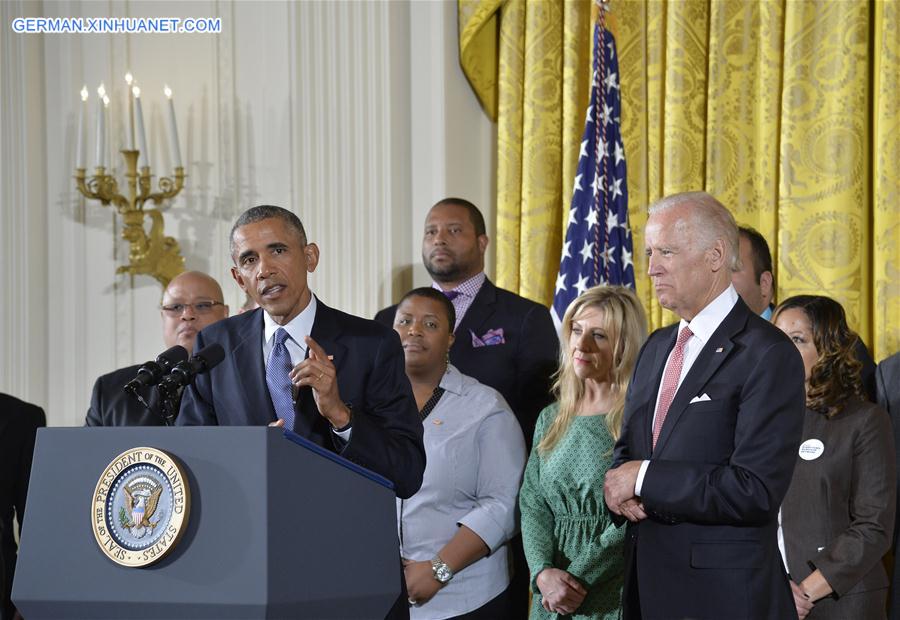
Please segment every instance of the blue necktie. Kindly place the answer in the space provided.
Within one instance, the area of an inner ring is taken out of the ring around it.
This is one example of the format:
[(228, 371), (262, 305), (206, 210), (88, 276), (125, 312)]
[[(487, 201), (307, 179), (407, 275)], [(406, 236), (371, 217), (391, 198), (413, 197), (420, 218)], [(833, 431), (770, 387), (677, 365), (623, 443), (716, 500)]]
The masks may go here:
[(451, 290), (449, 291), (440, 291), (451, 301), (452, 301), (461, 294), (461, 292), (456, 290)]
[(295, 415), (291, 381), (289, 376), (292, 366), (290, 356), (285, 344), (289, 336), (285, 329), (279, 327), (275, 333), (274, 345), (270, 354), (266, 370), (266, 381), (277, 417), (283, 420), (287, 429), (294, 430)]

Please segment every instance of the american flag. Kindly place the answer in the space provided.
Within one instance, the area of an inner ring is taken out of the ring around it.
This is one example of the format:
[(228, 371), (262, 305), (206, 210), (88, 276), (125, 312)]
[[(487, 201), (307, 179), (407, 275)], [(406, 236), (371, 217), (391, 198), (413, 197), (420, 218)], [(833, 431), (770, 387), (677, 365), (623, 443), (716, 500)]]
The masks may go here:
[(621, 117), (621, 103), (616, 50), (613, 34), (606, 29), (601, 8), (594, 32), (593, 71), (591, 92), (570, 211), (551, 313), (558, 327), (568, 305), (586, 289), (599, 284), (614, 284), (635, 287), (634, 266), (632, 260), (632, 238), (628, 221), (627, 203), (626, 164), (620, 129)]

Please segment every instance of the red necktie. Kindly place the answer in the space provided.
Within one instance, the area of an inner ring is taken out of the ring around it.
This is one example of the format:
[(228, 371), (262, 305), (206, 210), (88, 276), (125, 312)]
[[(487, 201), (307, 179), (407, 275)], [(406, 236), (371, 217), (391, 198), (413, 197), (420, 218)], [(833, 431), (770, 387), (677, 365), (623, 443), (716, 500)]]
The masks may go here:
[(658, 439), (669, 408), (674, 398), (683, 366), (685, 349), (686, 344), (693, 334), (686, 325), (679, 333), (671, 358), (664, 375), (653, 428), (652, 445), (654, 449)]

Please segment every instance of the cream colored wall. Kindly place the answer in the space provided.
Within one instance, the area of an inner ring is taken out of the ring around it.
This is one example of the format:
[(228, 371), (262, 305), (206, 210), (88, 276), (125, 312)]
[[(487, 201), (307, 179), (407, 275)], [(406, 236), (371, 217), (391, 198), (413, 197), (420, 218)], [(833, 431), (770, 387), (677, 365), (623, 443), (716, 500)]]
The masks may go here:
[[(141, 85), (153, 173), (171, 170), (161, 88), (167, 83), (173, 88), (187, 186), (166, 210), (166, 232), (179, 240), (188, 268), (208, 271), (222, 282), (226, 301), (236, 310), (244, 297), (230, 278), (227, 236), (236, 215), (253, 204), (274, 203), (296, 211), (322, 249), (322, 263), (310, 282), (327, 304), (367, 317), (397, 298), (409, 285), (428, 283), (419, 256), (422, 223), (429, 205), (445, 195), (462, 195), (481, 205), (493, 221), (493, 128), (476, 103), (457, 62), (455, 2), (0, 2), (0, 252), (4, 268), (0, 270), (0, 389), (45, 407), (51, 425), (81, 425), (97, 375), (153, 357), (163, 348), (157, 306), (161, 290), (153, 278), (115, 275), (115, 267), (127, 260), (127, 245), (118, 238), (119, 224), (109, 208), (81, 198), (74, 189), (75, 132), (81, 84), (87, 84), (92, 95), (102, 80), (112, 94), (110, 136), (117, 149), (124, 144), (125, 72), (130, 69)], [(13, 17), (30, 16), (222, 17), (221, 34), (14, 34), (9, 26)], [(93, 162), (93, 134), (90, 130), (88, 164)]]

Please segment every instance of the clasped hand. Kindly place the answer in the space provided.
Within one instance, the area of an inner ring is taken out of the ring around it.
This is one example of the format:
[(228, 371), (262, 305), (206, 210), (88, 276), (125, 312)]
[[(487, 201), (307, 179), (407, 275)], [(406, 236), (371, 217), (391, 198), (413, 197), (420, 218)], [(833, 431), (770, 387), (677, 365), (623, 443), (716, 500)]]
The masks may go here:
[(587, 593), (586, 589), (576, 578), (566, 571), (555, 568), (546, 568), (539, 573), (536, 579), (536, 583), (542, 597), (541, 604), (548, 612), (569, 615), (575, 612), (583, 601)]
[(604, 484), (604, 498), (607, 505), (614, 514), (622, 516), (632, 522), (637, 522), (647, 518), (642, 502), (634, 495), (636, 481), (642, 461), (629, 461), (616, 468), (607, 471)]

